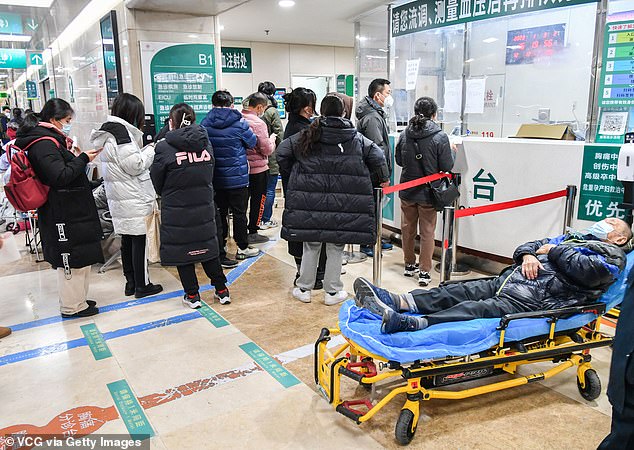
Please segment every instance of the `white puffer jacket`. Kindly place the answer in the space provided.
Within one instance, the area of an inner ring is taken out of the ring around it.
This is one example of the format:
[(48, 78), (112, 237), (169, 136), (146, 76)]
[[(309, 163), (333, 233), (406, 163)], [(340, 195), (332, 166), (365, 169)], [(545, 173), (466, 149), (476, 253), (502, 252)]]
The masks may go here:
[(114, 116), (108, 116), (107, 120), (99, 130), (93, 130), (91, 134), (91, 144), (96, 148), (104, 147), (99, 156), (101, 164), (101, 171), (104, 181), (109, 208), (112, 216), (114, 229), (116, 234), (141, 235), (146, 235), (145, 217), (151, 214), (154, 207), (156, 196), (150, 177), (149, 168), (153, 162), (154, 154), (154, 147), (150, 145), (140, 148), (142, 141), (142, 132), (124, 120)]

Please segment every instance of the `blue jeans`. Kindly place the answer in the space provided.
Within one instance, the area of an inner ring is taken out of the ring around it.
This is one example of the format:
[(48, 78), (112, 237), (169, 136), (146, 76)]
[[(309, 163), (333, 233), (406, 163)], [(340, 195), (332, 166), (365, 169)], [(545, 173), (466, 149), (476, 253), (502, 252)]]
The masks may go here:
[(273, 175), (269, 174), (266, 191), (266, 198), (265, 203), (264, 210), (261, 221), (263, 222), (267, 222), (271, 220), (275, 198), (278, 175)]

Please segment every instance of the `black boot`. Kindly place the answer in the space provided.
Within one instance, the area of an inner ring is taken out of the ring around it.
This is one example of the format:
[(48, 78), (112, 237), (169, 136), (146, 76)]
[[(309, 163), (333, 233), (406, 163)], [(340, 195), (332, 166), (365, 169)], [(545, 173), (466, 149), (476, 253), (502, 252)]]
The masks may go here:
[(154, 295), (160, 293), (163, 289), (162, 285), (149, 283), (149, 284), (141, 288), (137, 288), (135, 291), (135, 298), (142, 298), (148, 296)]
[(99, 313), (99, 309), (97, 307), (93, 306), (89, 306), (89, 307), (83, 310), (73, 314), (66, 314), (62, 313), (61, 316), (64, 318), (72, 318), (89, 317), (95, 315)]
[(124, 291), (125, 296), (131, 296), (135, 294), (135, 285), (134, 281), (127, 281), (125, 285), (125, 293)]

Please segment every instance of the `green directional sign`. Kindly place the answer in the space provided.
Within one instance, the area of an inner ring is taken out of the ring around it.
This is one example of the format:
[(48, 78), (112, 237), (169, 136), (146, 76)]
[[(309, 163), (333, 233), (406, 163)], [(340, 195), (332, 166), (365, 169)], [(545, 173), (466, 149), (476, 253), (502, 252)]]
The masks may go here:
[(154, 436), (154, 431), (143, 409), (139, 403), (137, 398), (127, 382), (124, 379), (106, 385), (115, 403), (117, 409), (121, 418), (132, 438), (142, 440)]
[(29, 65), (32, 66), (41, 66), (43, 63), (43, 58), (42, 53), (33, 53), (29, 54)]
[(0, 34), (22, 34), (23, 30), (22, 25), (22, 16), (18, 14), (11, 13), (5, 12), (0, 12)]
[(283, 367), (279, 362), (265, 352), (253, 342), (248, 342), (248, 343), (238, 346), (247, 354), (263, 369), (267, 372), (285, 388), (288, 388), (300, 383), (300, 381)]
[(151, 60), (150, 67), (154, 112), (157, 124), (163, 124), (174, 104), (182, 102), (188, 103), (195, 110), (199, 123), (212, 107), (211, 98), (216, 89), (214, 47), (210, 44), (181, 44), (164, 48), (156, 53)]
[(26, 51), (19, 49), (0, 49), (0, 68), (9, 69), (7, 68), (20, 69), (26, 69)]
[(32, 33), (36, 32), (39, 27), (39, 22), (35, 19), (31, 17), (29, 17), (24, 19), (24, 29), (28, 32), (26, 33), (30, 32)]
[(37, 91), (37, 86), (35, 82), (27, 80), (25, 84), (26, 85), (27, 97), (28, 100), (33, 100), (38, 98)]

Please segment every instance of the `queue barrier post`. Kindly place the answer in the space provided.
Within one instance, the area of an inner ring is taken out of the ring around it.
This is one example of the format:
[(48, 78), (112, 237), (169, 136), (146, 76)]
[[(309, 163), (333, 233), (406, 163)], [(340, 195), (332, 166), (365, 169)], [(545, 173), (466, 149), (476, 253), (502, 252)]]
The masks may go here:
[(375, 195), (375, 200), (376, 240), (374, 245), (373, 268), (373, 284), (380, 287), (381, 283), (382, 247), (381, 237), (382, 233), (383, 211), (383, 189), (379, 187), (374, 189)]
[(454, 241), (453, 243), (454, 234), (455, 206), (445, 207), (443, 214), (443, 223), (441, 249), (440, 278), (441, 283), (448, 281), (451, 279), (453, 256), (455, 252)]
[(567, 229), (571, 226), (573, 215), (577, 191), (577, 187), (573, 185), (568, 185), (566, 189), (566, 199), (564, 215), (563, 234), (567, 234)]

